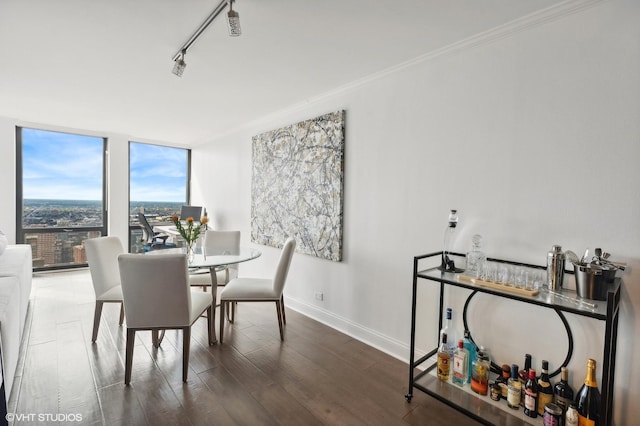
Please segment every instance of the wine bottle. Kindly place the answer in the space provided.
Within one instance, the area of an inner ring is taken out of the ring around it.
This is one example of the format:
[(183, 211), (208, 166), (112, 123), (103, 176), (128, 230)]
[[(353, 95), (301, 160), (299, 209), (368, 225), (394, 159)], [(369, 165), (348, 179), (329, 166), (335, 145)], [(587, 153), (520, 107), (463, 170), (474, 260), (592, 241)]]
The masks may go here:
[(531, 362), (532, 356), (529, 354), (525, 354), (524, 368), (518, 372), (519, 380), (521, 384), (521, 393), (520, 406), (524, 407), (525, 397), (525, 391), (526, 383), (528, 379), (528, 372), (531, 367)]
[(542, 366), (541, 375), (538, 381), (538, 407), (537, 411), (540, 416), (544, 416), (544, 412), (546, 404), (553, 402), (553, 389), (550, 382), (548, 371), (548, 361), (543, 359)]
[(600, 421), (601, 396), (597, 386), (595, 371), (596, 363), (594, 359), (589, 359), (587, 363), (587, 374), (583, 385), (579, 391), (576, 398), (577, 407), (579, 422), (579, 426), (598, 426)]
[(569, 405), (574, 399), (574, 392), (572, 388), (568, 382), (568, 371), (566, 367), (561, 367), (561, 380), (554, 387), (554, 402), (563, 409), (563, 413), (568, 409)]
[(524, 414), (532, 418), (536, 418), (538, 414), (537, 410), (538, 404), (538, 387), (536, 379), (535, 370), (531, 368), (529, 370), (529, 376), (525, 386), (525, 397)]
[(442, 336), (442, 340), (441, 344), (437, 353), (437, 375), (440, 380), (447, 381), (449, 380), (450, 370), (450, 361), (451, 357), (448, 346), (447, 339), (447, 334), (443, 332)]

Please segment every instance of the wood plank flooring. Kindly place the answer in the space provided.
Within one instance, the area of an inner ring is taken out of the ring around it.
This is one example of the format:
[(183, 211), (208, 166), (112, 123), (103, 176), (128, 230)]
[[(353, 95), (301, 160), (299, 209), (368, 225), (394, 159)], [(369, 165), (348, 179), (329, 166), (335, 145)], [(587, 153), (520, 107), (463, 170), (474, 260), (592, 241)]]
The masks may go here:
[[(274, 303), (240, 303), (235, 323), (226, 327), (224, 343), (208, 347), (205, 321), (199, 321), (193, 326), (188, 384), (181, 381), (182, 337), (177, 331), (168, 331), (160, 348), (152, 348), (150, 332), (137, 332), (131, 386), (124, 386), (124, 360), (126, 328), (118, 326), (119, 304), (105, 304), (97, 343), (91, 344), (94, 297), (88, 270), (35, 274), (26, 338), (22, 346), (22, 357), (9, 404), (9, 412), (26, 415), (34, 414), (32, 421), (15, 421), (15, 425), (38, 424), (127, 425), (468, 425), (476, 423), (436, 400), (416, 391), (411, 403), (406, 403), (408, 365), (288, 308), (284, 343), (280, 341)], [(38, 415), (47, 415), (44, 422)]]

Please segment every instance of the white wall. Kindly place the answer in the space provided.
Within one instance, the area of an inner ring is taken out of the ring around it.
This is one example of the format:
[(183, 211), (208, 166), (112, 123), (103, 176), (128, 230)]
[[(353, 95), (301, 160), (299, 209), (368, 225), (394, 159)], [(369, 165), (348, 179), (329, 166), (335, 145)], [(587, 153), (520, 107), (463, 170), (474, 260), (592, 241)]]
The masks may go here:
[(0, 230), (5, 233), (10, 243), (15, 243), (15, 198), (16, 179), (15, 168), (16, 161), (15, 154), (15, 126), (11, 120), (0, 116), (0, 200), (2, 200), (0, 210)]
[[(193, 151), (193, 168), (198, 197), (208, 206), (216, 227), (242, 229), (244, 243), (250, 243), (251, 136), (340, 108), (346, 110), (345, 194), (344, 209), (344, 261), (336, 263), (298, 254), (293, 261), (286, 293), (289, 305), (372, 344), (400, 358), (408, 359), (412, 256), (441, 249), (448, 210), (456, 207), (461, 215), (456, 249), (466, 251), (473, 233), (483, 234), (488, 255), (539, 264), (554, 243), (577, 252), (599, 246), (612, 253), (615, 259), (629, 262), (623, 293), (618, 343), (615, 402), (616, 424), (629, 424), (640, 415), (636, 402), (640, 395), (640, 367), (634, 358), (640, 343), (632, 338), (640, 325), (640, 289), (640, 220), (640, 169), (637, 165), (640, 154), (640, 3), (635, 0), (610, 0), (573, 14), (514, 31), (490, 42), (469, 43), (467, 48), (455, 49), (379, 76), (263, 119)], [(486, 297), (473, 306), (475, 337), (481, 336), (498, 363), (522, 363), (525, 351), (534, 354), (534, 367), (547, 358), (555, 370), (567, 349), (556, 316), (541, 309)], [(577, 340), (573, 360), (569, 367), (574, 388), (579, 388), (589, 356), (602, 361), (602, 323), (569, 316)], [(424, 311), (420, 315), (418, 344), (422, 350), (435, 343), (437, 318), (429, 308), (437, 308), (434, 289), (424, 284), (420, 296)], [(263, 247), (264, 257), (241, 266), (242, 274), (270, 274), (277, 255), (276, 249)], [(450, 291), (447, 300), (460, 313), (463, 293)], [(325, 294), (322, 302), (313, 299), (318, 290)]]

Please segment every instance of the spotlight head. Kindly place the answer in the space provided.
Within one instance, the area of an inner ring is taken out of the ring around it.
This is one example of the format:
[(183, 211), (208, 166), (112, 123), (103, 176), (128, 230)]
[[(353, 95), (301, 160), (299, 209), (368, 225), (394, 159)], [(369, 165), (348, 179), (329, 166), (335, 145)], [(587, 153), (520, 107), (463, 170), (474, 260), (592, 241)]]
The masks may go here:
[(241, 36), (241, 29), (240, 24), (239, 15), (236, 11), (232, 10), (232, 1), (229, 2), (230, 9), (227, 15), (227, 20), (229, 36)]
[(182, 52), (180, 56), (175, 60), (175, 63), (172, 72), (175, 76), (182, 77), (184, 70), (185, 69), (187, 64), (184, 60), (185, 52)]

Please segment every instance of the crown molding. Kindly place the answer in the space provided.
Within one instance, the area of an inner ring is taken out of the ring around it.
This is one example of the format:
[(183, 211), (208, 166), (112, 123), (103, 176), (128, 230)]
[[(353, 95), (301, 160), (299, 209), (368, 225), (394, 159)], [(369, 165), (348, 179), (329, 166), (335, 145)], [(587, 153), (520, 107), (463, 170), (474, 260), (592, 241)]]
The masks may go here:
[(546, 24), (580, 12), (609, 0), (566, 0), (552, 6), (536, 11), (524, 16), (429, 52), (412, 59), (371, 74), (343, 85), (280, 110), (276, 111), (252, 121), (230, 129), (215, 136), (210, 140), (216, 140), (243, 130), (264, 126), (283, 117), (300, 111), (307, 108), (311, 105), (350, 91), (377, 80), (411, 67), (482, 46)]
[(583, 11), (607, 0), (565, 0), (565, 1), (529, 14), (493, 28), (476, 34), (427, 53), (351, 82), (330, 91), (309, 99), (305, 103), (305, 105), (321, 100), (352, 89), (422, 63), (429, 62), (442, 57), (454, 54), (480, 46), (489, 44), (497, 40), (507, 38), (519, 33), (563, 18)]

